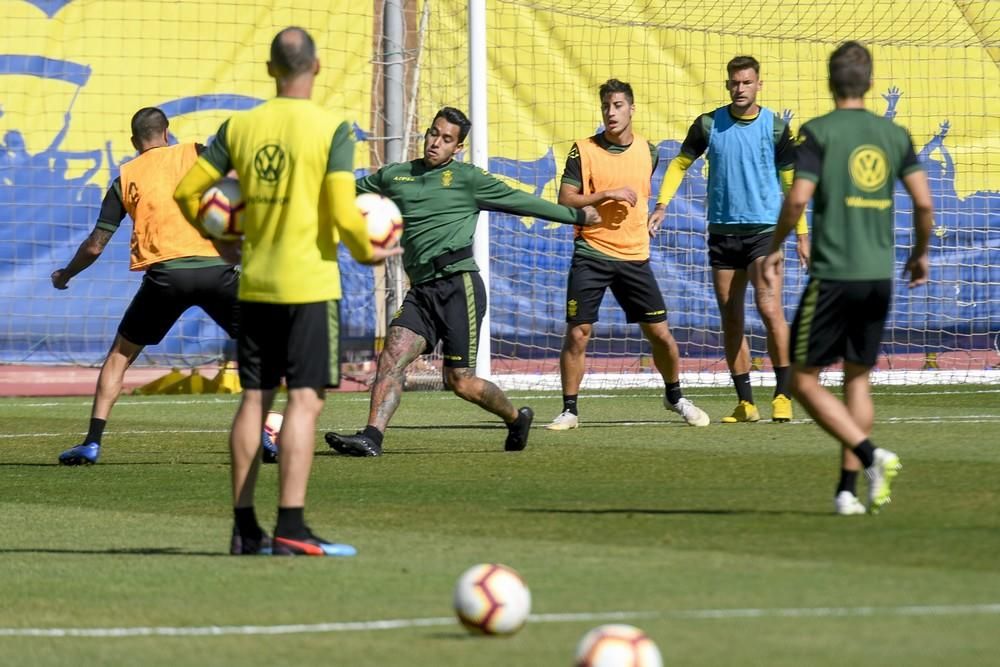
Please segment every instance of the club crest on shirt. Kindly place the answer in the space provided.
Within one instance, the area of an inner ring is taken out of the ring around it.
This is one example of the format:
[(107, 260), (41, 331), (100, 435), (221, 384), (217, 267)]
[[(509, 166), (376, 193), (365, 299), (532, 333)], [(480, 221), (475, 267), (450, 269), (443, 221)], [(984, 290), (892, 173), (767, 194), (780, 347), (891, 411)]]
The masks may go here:
[(442, 187), (448, 187), (452, 184), (453, 178), (453, 172), (450, 170), (445, 170), (442, 174), (441, 181)]
[(570, 317), (575, 317), (577, 313), (578, 309), (578, 301), (572, 299), (567, 302), (567, 315)]
[(135, 182), (129, 182), (128, 189), (127, 188), (126, 198), (132, 207), (137, 207), (139, 200), (139, 195), (138, 188)]

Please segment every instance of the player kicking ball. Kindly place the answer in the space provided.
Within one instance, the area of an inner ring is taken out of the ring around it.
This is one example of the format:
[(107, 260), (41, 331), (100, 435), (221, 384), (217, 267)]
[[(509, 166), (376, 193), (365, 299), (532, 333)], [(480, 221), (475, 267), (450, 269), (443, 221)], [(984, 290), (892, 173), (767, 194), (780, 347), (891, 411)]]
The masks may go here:
[(507, 426), (505, 451), (520, 451), (526, 447), (534, 414), (530, 407), (515, 408), (502, 389), (475, 374), (480, 327), (488, 305), (486, 291), (473, 255), (472, 242), (480, 210), (490, 210), (581, 226), (600, 223), (599, 213), (591, 206), (572, 207), (555, 204), (516, 190), (478, 167), (453, 160), (471, 128), (471, 121), (459, 110), (448, 106), (438, 112), (425, 135), (423, 158), (408, 162), (389, 165), (357, 181), (357, 193), (375, 192), (393, 200), (404, 216), (402, 240), (404, 267), (412, 285), (388, 329), (371, 394), (368, 425), (352, 436), (328, 432), (325, 440), (338, 453), (361, 457), (381, 455), (384, 433), (401, 400), (407, 366), (442, 340), (446, 383), (456, 395), (501, 418)]

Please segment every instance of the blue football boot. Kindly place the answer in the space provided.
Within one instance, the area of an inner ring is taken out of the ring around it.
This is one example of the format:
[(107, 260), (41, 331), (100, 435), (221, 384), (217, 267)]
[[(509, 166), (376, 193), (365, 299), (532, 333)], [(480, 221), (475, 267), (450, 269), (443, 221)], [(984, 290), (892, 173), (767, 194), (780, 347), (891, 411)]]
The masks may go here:
[(71, 448), (60, 454), (58, 458), (60, 464), (68, 466), (89, 465), (96, 464), (100, 455), (100, 445), (96, 443), (92, 442), (78, 445)]

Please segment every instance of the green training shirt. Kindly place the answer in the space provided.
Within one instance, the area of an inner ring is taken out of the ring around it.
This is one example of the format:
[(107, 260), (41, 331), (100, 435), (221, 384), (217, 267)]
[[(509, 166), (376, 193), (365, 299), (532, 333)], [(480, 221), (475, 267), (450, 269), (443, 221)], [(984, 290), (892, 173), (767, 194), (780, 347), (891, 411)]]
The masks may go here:
[(800, 132), (795, 177), (815, 182), (810, 274), (821, 279), (844, 280), (890, 280), (894, 274), (894, 240), (893, 197), (895, 180), (922, 168), (916, 158), (910, 136), (903, 127), (863, 109), (839, 109), (803, 124)]
[(407, 162), (388, 165), (356, 182), (357, 193), (378, 193), (394, 201), (403, 215), (404, 223), (401, 244), (404, 250), (403, 263), (411, 284), (415, 285), (460, 272), (479, 270), (473, 258), (463, 259), (435, 271), (433, 260), (446, 253), (471, 246), (480, 210), (503, 212), (521, 216), (530, 216), (567, 224), (581, 224), (586, 217), (581, 210), (552, 203), (511, 187), (482, 169), (471, 164), (452, 161), (436, 167), (428, 167), (421, 158)]

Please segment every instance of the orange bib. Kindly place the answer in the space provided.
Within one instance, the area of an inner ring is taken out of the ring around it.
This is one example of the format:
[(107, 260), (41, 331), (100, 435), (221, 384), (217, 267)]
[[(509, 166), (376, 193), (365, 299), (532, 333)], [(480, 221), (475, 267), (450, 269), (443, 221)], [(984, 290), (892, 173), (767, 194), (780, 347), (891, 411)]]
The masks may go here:
[(185, 219), (173, 198), (173, 193), (177, 185), (197, 159), (195, 144), (189, 143), (151, 149), (122, 165), (120, 172), (121, 193), (125, 209), (133, 220), (130, 271), (141, 271), (158, 262), (183, 257), (218, 257), (218, 252), (210, 241), (206, 239)]
[(637, 203), (634, 207), (624, 202), (608, 200), (596, 206), (603, 221), (600, 225), (578, 228), (577, 233), (593, 248), (607, 255), (626, 260), (645, 260), (649, 259), (648, 205), (651, 189), (652, 162), (647, 140), (635, 133), (631, 147), (620, 153), (611, 153), (604, 149), (591, 137), (576, 142), (581, 157), (583, 194), (587, 194), (630, 186), (637, 194)]

